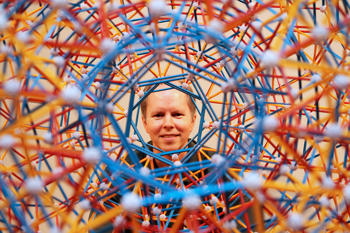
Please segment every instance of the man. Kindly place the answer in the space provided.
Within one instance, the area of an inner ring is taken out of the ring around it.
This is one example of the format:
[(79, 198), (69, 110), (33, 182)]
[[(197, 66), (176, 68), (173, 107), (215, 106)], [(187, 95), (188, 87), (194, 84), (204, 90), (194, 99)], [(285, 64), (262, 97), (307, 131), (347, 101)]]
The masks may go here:
[[(166, 90), (152, 93), (142, 102), (141, 106), (142, 120), (144, 128), (149, 135), (153, 144), (153, 146), (167, 152), (182, 149), (188, 142), (189, 136), (194, 127), (196, 118), (196, 108), (189, 95), (187, 95), (175, 89)], [(163, 167), (168, 166), (166, 163), (156, 160), (158, 167)], [(183, 152), (178, 155), (178, 160), (180, 160), (187, 154)], [(163, 84), (162, 84), (156, 89), (169, 87)], [(156, 149), (152, 149), (154, 153), (159, 153), (160, 151)], [(165, 156), (165, 158), (171, 160), (170, 155)], [(151, 88), (148, 85), (145, 91)]]
[[(169, 89), (167, 85), (161, 83), (157, 88), (155, 92), (151, 93), (141, 104), (141, 109), (143, 126), (150, 137), (152, 146), (149, 149), (155, 153), (166, 152), (170, 152), (169, 155), (162, 156), (172, 162), (171, 151), (182, 149), (187, 145), (190, 137), (190, 134), (194, 128), (196, 117), (196, 108), (190, 96), (173, 88)], [(154, 162), (154, 168), (168, 167), (168, 164), (159, 160), (155, 159), (150, 162)], [(147, 155), (141, 152), (135, 151), (140, 161), (145, 159)], [(198, 161), (198, 157), (195, 153), (187, 162), (189, 163)], [(184, 186), (193, 185), (189, 180), (185, 178), (183, 182)], [(178, 156), (177, 160), (180, 161), (186, 154), (186, 152), (181, 152)], [(197, 175), (198, 179), (209, 172), (207, 168), (203, 173)], [(213, 151), (207, 151), (207, 154), (210, 158), (215, 152)], [(119, 203), (120, 196), (116, 196), (113, 200), (117, 203)], [(195, 146), (195, 142), (191, 142), (188, 146), (190, 148)], [(152, 86), (148, 86), (144, 90), (146, 93)], [(132, 164), (130, 159), (126, 158), (126, 161), (130, 164)], [(176, 182), (169, 181), (171, 184), (176, 185)], [(128, 230), (124, 230), (124, 232), (131, 232)], [(179, 81), (178, 85), (182, 85)], [(147, 167), (151, 167), (149, 163)], [(166, 89), (164, 90), (158, 91), (161, 89)], [(206, 158), (202, 158), (204, 161)], [(107, 232), (105, 229), (103, 232)], [(193, 91), (189, 88), (191, 92)]]

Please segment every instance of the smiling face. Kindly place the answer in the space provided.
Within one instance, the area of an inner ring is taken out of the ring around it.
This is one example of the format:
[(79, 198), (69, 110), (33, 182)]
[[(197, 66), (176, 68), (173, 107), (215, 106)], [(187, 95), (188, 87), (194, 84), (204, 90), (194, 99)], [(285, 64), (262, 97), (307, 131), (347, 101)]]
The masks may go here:
[(142, 118), (143, 124), (147, 133), (149, 134), (154, 146), (162, 150), (167, 151), (177, 150), (183, 148), (187, 143), (190, 133), (193, 129), (195, 123), (196, 115), (192, 116), (187, 100), (187, 95), (179, 91), (172, 89), (164, 91), (154, 92), (148, 96), (147, 105), (146, 116)]

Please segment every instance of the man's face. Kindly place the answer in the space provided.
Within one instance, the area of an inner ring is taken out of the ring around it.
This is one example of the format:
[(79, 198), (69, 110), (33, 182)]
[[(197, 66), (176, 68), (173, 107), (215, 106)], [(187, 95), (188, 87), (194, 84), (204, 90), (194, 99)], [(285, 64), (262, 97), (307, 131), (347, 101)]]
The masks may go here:
[(175, 150), (183, 148), (187, 143), (190, 133), (193, 129), (195, 122), (196, 114), (192, 118), (190, 108), (187, 102), (187, 95), (174, 89), (170, 89), (165, 91), (155, 92), (148, 96), (146, 114), (146, 119), (142, 118), (143, 123), (146, 131), (149, 134), (154, 146), (162, 150), (167, 151)]

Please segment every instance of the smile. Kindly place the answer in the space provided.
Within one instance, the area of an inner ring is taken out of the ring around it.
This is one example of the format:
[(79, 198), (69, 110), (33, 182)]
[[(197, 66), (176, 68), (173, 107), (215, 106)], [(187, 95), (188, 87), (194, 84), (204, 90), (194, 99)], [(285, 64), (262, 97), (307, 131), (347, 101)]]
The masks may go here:
[(179, 135), (162, 135), (161, 137), (163, 138), (170, 139), (177, 137)]

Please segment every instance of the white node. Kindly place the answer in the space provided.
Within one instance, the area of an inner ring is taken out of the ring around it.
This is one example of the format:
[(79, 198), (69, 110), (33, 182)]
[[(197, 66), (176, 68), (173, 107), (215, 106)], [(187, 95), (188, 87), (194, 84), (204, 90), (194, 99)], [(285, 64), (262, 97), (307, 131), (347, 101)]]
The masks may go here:
[(146, 220), (142, 222), (142, 226), (145, 227), (146, 227), (150, 226), (150, 222)]
[(33, 194), (37, 194), (41, 192), (44, 187), (44, 183), (40, 177), (36, 176), (37, 177), (31, 177), (26, 179), (25, 182), (25, 186), (28, 192), (28, 193)]
[(206, 206), (205, 209), (205, 211), (208, 211), (206, 212), (211, 211), (212, 208), (210, 206)]
[(15, 96), (18, 95), (21, 90), (21, 83), (18, 79), (14, 78), (14, 79), (7, 80), (3, 85), (3, 88), (5, 92), (11, 96)]
[(129, 138), (126, 138), (127, 141), (130, 145), (132, 142), (133, 141)]
[(130, 35), (128, 32), (123, 32), (122, 39), (122, 40), (126, 41), (125, 40), (129, 39)]
[(57, 48), (51, 48), (50, 51), (51, 55), (56, 56), (60, 55), (59, 54), (59, 49)]
[(178, 24), (179, 29), (183, 31), (187, 29), (187, 25), (181, 22)]
[(101, 90), (101, 83), (99, 82), (94, 82), (93, 84), (96, 90)]
[(125, 117), (129, 116), (128, 115), (128, 110), (125, 110), (124, 113)]
[(60, 230), (61, 229), (56, 226), (52, 226), (54, 227), (50, 227), (49, 232), (50, 233), (62, 233), (62, 231)]
[(182, 83), (182, 88), (184, 89), (188, 89), (189, 85), (185, 82)]
[(21, 41), (23, 43), (29, 43), (30, 35), (31, 34), (27, 31), (20, 31), (17, 33), (16, 34), (17, 39)]
[(246, 25), (242, 25), (239, 27), (239, 31), (242, 32), (246, 31), (247, 27)]
[(171, 157), (173, 161), (178, 160), (179, 156), (178, 158), (178, 154), (172, 154), (172, 157)]
[(139, 85), (137, 83), (132, 86), (134, 87), (132, 87), (135, 92), (138, 91), (139, 87)]
[(107, 9), (109, 12), (118, 10), (120, 8), (120, 4), (116, 1), (112, 2), (114, 3), (110, 3), (106, 6), (108, 6)]
[(154, 196), (155, 200), (158, 200), (162, 198), (162, 195), (160, 193), (156, 193)]
[(262, 126), (264, 131), (268, 132), (275, 131), (279, 126), (279, 121), (276, 117), (272, 116), (265, 116), (262, 121)]
[(320, 75), (318, 74), (313, 74), (310, 79), (310, 81), (314, 83), (317, 82), (321, 81), (322, 79)]
[(113, 113), (114, 107), (113, 103), (109, 102), (111, 103), (107, 103), (106, 106), (106, 111), (109, 113)]
[(256, 193), (256, 197), (257, 199), (260, 203), (264, 203), (266, 201), (266, 197), (265, 196), (261, 191), (257, 191)]
[(209, 201), (211, 205), (216, 204), (219, 202), (218, 198), (216, 196), (212, 196)]
[(166, 215), (164, 214), (162, 214), (158, 217), (161, 219), (166, 219)]
[(52, 170), (52, 174), (56, 175), (60, 174), (65, 170), (61, 167), (57, 167)]
[(79, 131), (75, 131), (77, 132), (72, 133), (72, 137), (76, 139), (77, 140), (79, 140), (81, 136), (81, 133)]
[(294, 161), (292, 161), (290, 165), (289, 164), (290, 169), (294, 171), (297, 170), (298, 166), (298, 164)]
[(154, 18), (158, 18), (167, 13), (167, 6), (164, 0), (151, 0), (149, 4), (148, 5), (149, 11), (150, 9), (151, 17)]
[(89, 71), (85, 68), (82, 68), (81, 70), (81, 74), (87, 74), (88, 72)]
[(216, 167), (220, 166), (225, 163), (226, 159), (222, 156), (218, 154), (214, 154), (211, 159), (211, 163), (215, 164), (215, 166), (218, 166)]
[(251, 22), (251, 24), (256, 30), (261, 31), (262, 27), (262, 22), (260, 21), (255, 21)]
[(215, 129), (219, 129), (220, 127), (220, 121), (216, 121), (212, 123), (212, 128)]
[(76, 142), (72, 141), (71, 140), (70, 145), (72, 148), (73, 149), (75, 149), (76, 144), (74, 143)]
[(50, 132), (46, 132), (45, 134), (44, 132), (43, 139), (44, 137), (44, 142), (48, 144), (52, 144), (53, 142), (53, 136)]
[(88, 147), (90, 148), (86, 148), (83, 153), (83, 157), (86, 162), (90, 164), (98, 163), (101, 159), (102, 158), (102, 154), (100, 149), (95, 147)]
[(256, 3), (257, 2), (253, 1), (249, 3), (248, 2), (248, 7), (251, 9), (253, 9), (256, 4)]
[(182, 165), (183, 164), (179, 161), (175, 161), (174, 164), (174, 166), (178, 166), (177, 167)]
[(138, 136), (136, 135), (131, 135), (131, 137), (130, 138), (132, 142), (134, 142), (138, 140)]
[(197, 55), (198, 58), (202, 56), (203, 52), (201, 51), (197, 51), (196, 55)]
[(245, 128), (245, 126), (243, 125), (239, 125), (238, 127), (239, 129), (237, 130), (241, 133), (244, 132)]
[(261, 178), (259, 174), (255, 172), (250, 172), (241, 182), (242, 185), (246, 188), (253, 190), (257, 190), (261, 188), (262, 184), (262, 182)]
[(327, 7), (328, 6), (324, 5), (320, 7), (320, 12), (325, 13), (326, 13)]
[(99, 187), (100, 189), (104, 190), (108, 190), (109, 188), (107, 183), (102, 182)]
[(65, 0), (51, 0), (50, 2), (52, 6), (52, 7), (62, 9), (66, 8), (68, 5), (67, 1)]
[(157, 208), (159, 207), (154, 207), (152, 210), (152, 211), (155, 215), (159, 214), (157, 215), (161, 214), (161, 209)]
[(138, 95), (141, 99), (144, 95), (144, 92), (145, 91), (141, 90), (138, 92)]
[(130, 212), (134, 212), (140, 209), (141, 205), (141, 200), (139, 196), (133, 193), (128, 193), (124, 195), (121, 200), (121, 203), (124, 209)]
[(238, 54), (238, 50), (236, 48), (232, 47), (229, 52), (232, 56), (236, 56)]
[(293, 213), (289, 215), (287, 223), (290, 228), (296, 231), (299, 231), (303, 229), (304, 221), (304, 219), (301, 214), (295, 213)]
[(280, 166), (279, 173), (281, 175), (285, 175), (289, 173), (290, 173), (290, 169), (289, 165), (285, 164), (283, 164)]
[(198, 3), (199, 2), (193, 2), (192, 7), (195, 9), (193, 10), (197, 10), (199, 6)]
[(334, 87), (338, 90), (342, 90), (343, 88), (347, 88), (349, 86), (350, 82), (350, 80), (348, 76), (340, 74), (336, 75), (333, 79), (333, 83)]
[(326, 28), (318, 25), (317, 25), (312, 29), (311, 33), (312, 37), (317, 41), (315, 42), (321, 42), (327, 39), (329, 35), (329, 29)]
[(293, 98), (296, 99), (298, 96), (299, 91), (296, 89), (291, 89), (291, 91), (290, 91)]
[(331, 204), (329, 200), (326, 196), (322, 196), (319, 200), (321, 206), (327, 208), (329, 208)]
[(98, 184), (95, 182), (91, 182), (91, 186), (95, 188), (97, 188)]
[(149, 168), (145, 167), (140, 168), (140, 171), (139, 171), (141, 175), (145, 176), (149, 176), (151, 172)]
[(350, 184), (348, 184), (343, 187), (342, 192), (345, 202), (350, 203)]
[(236, 221), (232, 220), (230, 221), (228, 221), (224, 222), (223, 227), (226, 229), (231, 230), (235, 228), (237, 228), (237, 224)]
[(341, 137), (342, 135), (343, 128), (338, 124), (336, 123), (332, 123), (328, 124), (325, 130), (324, 135), (328, 137), (332, 138), (332, 139)]
[(113, 49), (116, 44), (115, 43), (111, 38), (103, 38), (100, 43), (99, 48), (101, 52), (105, 54), (106, 53), (107, 53), (112, 49)]
[(63, 78), (63, 81), (67, 83), (68, 84), (70, 84), (72, 80), (71, 79), (70, 77), (66, 76)]
[(203, 128), (208, 129), (210, 126), (209, 122), (204, 122), (203, 124)]
[(0, 139), (0, 148), (7, 149), (5, 150), (12, 148), (14, 146), (15, 142), (14, 138), (10, 135), (8, 134), (3, 135)]
[(261, 56), (260, 58), (262, 67), (271, 68), (277, 65), (278, 65), (280, 57), (278, 53), (274, 51), (270, 50), (266, 50)]
[(222, 33), (224, 29), (224, 25), (223, 22), (215, 18), (213, 19), (209, 22), (209, 24), (207, 30), (209, 30), (213, 33), (220, 33), (220, 34)]
[(199, 208), (201, 204), (201, 202), (200, 198), (197, 194), (194, 194), (186, 196), (183, 200), (183, 206), (186, 208), (190, 210), (195, 210)]
[(113, 223), (113, 225), (115, 228), (119, 228), (124, 226), (126, 222), (123, 216), (119, 215), (115, 218), (115, 219)]
[(61, 93), (62, 98), (64, 99), (66, 103), (70, 104), (74, 104), (78, 103), (81, 96), (81, 92), (79, 88), (77, 86), (73, 85), (69, 85), (65, 87), (64, 87)]
[(97, 9), (101, 7), (100, 1), (99, 3), (98, 1), (94, 3), (93, 6), (93, 7)]
[(54, 64), (58, 67), (63, 67), (65, 64), (65, 59), (61, 56), (55, 56), (53, 59)]
[(322, 186), (327, 189), (333, 189), (335, 186), (335, 184), (331, 177), (327, 176), (326, 176), (322, 178)]

